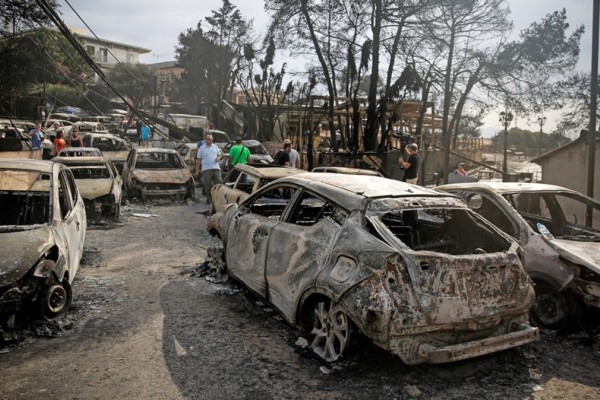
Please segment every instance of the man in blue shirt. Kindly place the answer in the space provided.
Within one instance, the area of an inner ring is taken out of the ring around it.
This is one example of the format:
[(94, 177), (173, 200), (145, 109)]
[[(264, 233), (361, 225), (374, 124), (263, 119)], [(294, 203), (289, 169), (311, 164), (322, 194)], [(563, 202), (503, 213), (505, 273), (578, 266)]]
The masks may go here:
[(215, 184), (222, 183), (220, 166), (219, 164), (222, 158), (222, 152), (213, 142), (213, 138), (211, 134), (205, 134), (205, 144), (199, 147), (197, 154), (195, 172), (197, 177), (201, 171), (204, 188), (206, 191), (206, 204), (210, 204), (211, 200), (210, 190)]
[(34, 129), (30, 132), (31, 138), (31, 146), (32, 150), (37, 150), (41, 149), (42, 143), (44, 136), (41, 130), (41, 123), (37, 122)]

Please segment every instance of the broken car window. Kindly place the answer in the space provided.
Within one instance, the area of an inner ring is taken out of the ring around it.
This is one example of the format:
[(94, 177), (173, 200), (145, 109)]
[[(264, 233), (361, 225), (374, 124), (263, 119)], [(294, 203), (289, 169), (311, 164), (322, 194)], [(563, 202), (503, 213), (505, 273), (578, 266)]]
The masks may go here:
[(455, 255), (491, 253), (508, 250), (510, 244), (485, 226), (472, 215), (470, 211), (463, 209), (420, 209), (386, 213), (380, 217), (382, 222), (396, 237), (413, 250), (426, 250)]
[(49, 223), (51, 218), (50, 205), (50, 175), (34, 171), (4, 170), (0, 170), (0, 226), (28, 226)]
[(253, 213), (265, 216), (270, 218), (279, 220), (288, 204), (293, 197), (297, 190), (297, 188), (290, 186), (278, 186), (269, 189), (255, 199), (250, 207), (250, 211)]
[(299, 225), (308, 226), (315, 224), (325, 217), (331, 216), (334, 212), (335, 208), (332, 204), (321, 199), (308, 192), (304, 192), (290, 219), (291, 223)]
[(485, 195), (477, 194), (472, 194), (467, 197), (467, 202), (469, 207), (489, 221), (504, 232), (516, 238), (517, 233), (515, 228), (508, 217), (504, 213), (502, 209), (497, 206), (491, 198)]

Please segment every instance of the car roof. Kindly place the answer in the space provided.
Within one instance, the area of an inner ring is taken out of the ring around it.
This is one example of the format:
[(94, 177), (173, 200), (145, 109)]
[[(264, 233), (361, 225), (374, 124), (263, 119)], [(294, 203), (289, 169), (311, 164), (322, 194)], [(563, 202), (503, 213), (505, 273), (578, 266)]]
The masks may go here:
[(59, 156), (53, 158), (53, 161), (56, 162), (62, 163), (66, 165), (71, 164), (94, 164), (107, 163), (107, 158), (100, 156), (89, 156), (67, 157), (57, 157)]
[(481, 189), (502, 194), (509, 193), (532, 192), (554, 192), (558, 191), (567, 192), (577, 192), (570, 189), (555, 185), (539, 183), (519, 182), (483, 182), (474, 182), (451, 184), (439, 186), (435, 189), (443, 190), (472, 189)]
[(300, 174), (305, 173), (305, 171), (301, 169), (279, 166), (272, 166), (259, 168), (245, 164), (238, 164), (234, 166), (234, 170), (235, 169), (257, 177), (261, 179), (273, 180), (288, 176)]
[(100, 150), (98, 148), (94, 147), (67, 147), (63, 149), (58, 153), (65, 152), (100, 152)]
[(52, 173), (54, 165), (53, 161), (45, 160), (19, 159), (4, 159), (0, 161), (0, 169), (16, 169), (23, 170), (36, 171), (46, 173)]
[(379, 172), (372, 170), (368, 169), (352, 168), (348, 167), (330, 166), (322, 166), (313, 168), (312, 172), (318, 172), (327, 170), (330, 171), (334, 171), (341, 174), (351, 174), (362, 175), (379, 176), (383, 176)]
[(307, 172), (302, 174), (287, 177), (277, 181), (292, 183), (311, 189), (327, 197), (346, 208), (351, 209), (359, 208), (365, 199), (412, 197), (424, 196), (441, 198), (454, 196), (449, 194), (399, 181), (376, 176), (364, 175), (356, 175), (333, 173), (317, 173)]
[(88, 137), (105, 137), (113, 139), (116, 139), (120, 141), (126, 141), (120, 137), (110, 133), (93, 131), (91, 132), (87, 132), (85, 136)]
[(138, 148), (134, 150), (138, 153), (170, 153), (179, 154), (178, 152), (173, 149), (161, 148)]

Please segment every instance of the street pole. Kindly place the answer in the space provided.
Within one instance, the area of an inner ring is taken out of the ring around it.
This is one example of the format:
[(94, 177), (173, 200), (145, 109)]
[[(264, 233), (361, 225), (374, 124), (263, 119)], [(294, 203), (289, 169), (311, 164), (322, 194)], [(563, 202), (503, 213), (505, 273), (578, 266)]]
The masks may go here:
[(155, 75), (154, 84), (154, 116), (157, 116), (158, 100), (157, 91), (158, 79), (158, 75)]
[(537, 120), (540, 127), (539, 142), (539, 150), (538, 155), (541, 155), (542, 153), (542, 143), (543, 131), (543, 127), (546, 121), (546, 117), (544, 116), (539, 116)]
[(508, 181), (508, 168), (507, 163), (508, 141), (508, 127), (510, 123), (513, 119), (513, 113), (504, 111), (500, 113), (500, 122), (502, 122), (504, 127), (504, 140), (503, 163), (503, 180), (504, 182)]
[[(595, 163), (596, 133), (596, 124), (598, 80), (599, 23), (600, 0), (594, 0), (593, 5), (593, 18), (592, 41), (592, 59), (591, 82), (590, 122), (589, 126), (588, 143), (587, 183), (587, 196), (594, 198)], [(592, 226), (592, 215), (591, 208), (588, 208), (586, 215), (586, 226)]]

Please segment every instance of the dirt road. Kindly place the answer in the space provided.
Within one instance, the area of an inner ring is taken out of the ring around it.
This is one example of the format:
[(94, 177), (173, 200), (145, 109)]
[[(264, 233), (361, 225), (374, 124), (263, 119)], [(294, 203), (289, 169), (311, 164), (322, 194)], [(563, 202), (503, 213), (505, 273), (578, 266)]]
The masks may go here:
[[(210, 282), (192, 274), (204, 260), (207, 247), (217, 242), (205, 232), (207, 207), (202, 200), (196, 203), (145, 208), (136, 204), (124, 208), (122, 221), (117, 224), (93, 227), (88, 231), (83, 264), (74, 284), (75, 304), (68, 317), (60, 323), (38, 325), (18, 333), (8, 343), (0, 344), (0, 398), (5, 399), (320, 399), (395, 399), (416, 398), (439, 399), (563, 399), (600, 399), (600, 337), (596, 333), (593, 344), (584, 334), (565, 337), (543, 332), (541, 342), (518, 349), (449, 365), (407, 367), (392, 356), (360, 340), (343, 361), (333, 365), (325, 365), (297, 342), (300, 335), (267, 306), (235, 284)], [(132, 217), (131, 211), (155, 215), (148, 217)]]

